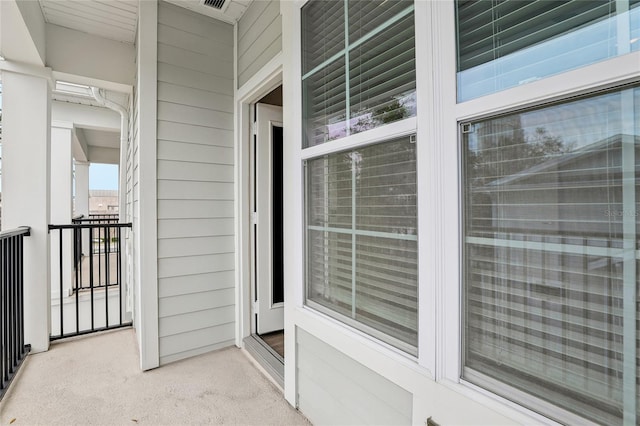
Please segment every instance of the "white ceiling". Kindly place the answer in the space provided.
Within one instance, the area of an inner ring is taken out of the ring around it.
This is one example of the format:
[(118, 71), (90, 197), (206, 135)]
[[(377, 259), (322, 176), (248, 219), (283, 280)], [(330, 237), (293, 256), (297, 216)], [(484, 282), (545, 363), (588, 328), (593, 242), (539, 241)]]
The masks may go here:
[[(68, 28), (122, 42), (134, 43), (137, 29), (138, 0), (38, 0), (46, 22)], [(227, 0), (221, 11), (203, 4), (203, 0), (166, 0), (169, 2), (201, 14), (233, 24), (240, 18), (253, 0)]]
[[(135, 43), (138, 17), (138, 0), (38, 0), (45, 20), (48, 23), (121, 42), (128, 43)], [(253, 0), (227, 0), (221, 11), (204, 4), (204, 0), (165, 0), (173, 4), (213, 18), (232, 24), (239, 20)], [(78, 127), (76, 133), (82, 144), (88, 147), (90, 152), (92, 147), (119, 149), (119, 132), (115, 132)], [(89, 106), (100, 106), (88, 92), (88, 88), (66, 83), (62, 83), (64, 87), (56, 88), (53, 93), (53, 99), (58, 102), (64, 102)], [(109, 92), (108, 98), (126, 106), (128, 101), (127, 95)]]
[(91, 146), (101, 147), (105, 148), (120, 149), (120, 132), (114, 132), (99, 130), (90, 129), (84, 128), (82, 131), (88, 145)]
[(138, 0), (39, 0), (40, 5), (46, 22), (68, 28), (122, 42), (134, 43), (135, 39), (138, 13)]
[(165, 0), (168, 2), (191, 10), (204, 15), (233, 24), (238, 20), (239, 20), (253, 0), (226, 0), (226, 1), (221, 11), (209, 6), (205, 6), (202, 0)]

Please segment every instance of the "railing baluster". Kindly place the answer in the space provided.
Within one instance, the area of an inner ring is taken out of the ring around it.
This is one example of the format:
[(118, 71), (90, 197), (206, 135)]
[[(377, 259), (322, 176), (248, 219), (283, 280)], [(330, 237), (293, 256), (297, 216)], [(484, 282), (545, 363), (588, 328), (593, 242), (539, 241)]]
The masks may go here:
[(108, 298), (109, 276), (109, 237), (108, 226), (105, 226), (104, 229), (105, 241), (104, 245), (105, 257), (105, 322), (107, 329), (109, 326), (109, 319)]
[(24, 334), (23, 263), (22, 254), (23, 250), (22, 237), (30, 235), (29, 228), (25, 227), (10, 231), (0, 232), (0, 400), (3, 396), (29, 350), (29, 346), (24, 344)]
[(93, 245), (94, 247), (93, 238), (93, 228), (89, 228), (90, 237), (89, 258), (89, 268), (90, 288), (91, 296), (90, 294), (91, 326), (91, 331), (95, 330), (94, 317), (94, 282), (93, 277), (94, 277), (93, 254)]
[(60, 284), (59, 289), (60, 287), (60, 336), (64, 335), (64, 308), (62, 305), (64, 302), (63, 296), (62, 279), (62, 229), (58, 233), (60, 240), (59, 247), (60, 251), (57, 253), (60, 253), (59, 257), (60, 271), (59, 275), (60, 277)]
[(18, 304), (19, 312), (18, 319), (19, 341), (22, 353), (24, 353), (24, 281), (24, 261), (23, 254), (24, 246), (23, 244), (24, 238), (23, 234), (18, 237), (18, 245), (17, 254), (19, 267), (18, 268)]
[[(8, 237), (7, 242), (10, 255), (8, 260), (9, 266), (9, 280), (8, 284), (9, 290), (9, 299), (11, 303), (10, 312), (10, 316), (15, 319), (17, 310), (15, 304), (16, 299), (15, 288), (15, 270), (14, 241), (15, 237)], [(15, 365), (15, 362), (18, 358), (15, 326), (10, 328), (10, 348), (11, 360)]]
[[(71, 225), (49, 225), (49, 230), (58, 230), (60, 239), (58, 246), (60, 253), (59, 263), (60, 267), (60, 279), (59, 288), (62, 295), (67, 285), (64, 281), (65, 274), (71, 276), (69, 280), (77, 282), (72, 288), (74, 295), (61, 296), (60, 301), (61, 310), (59, 320), (61, 325), (60, 333), (50, 335), (50, 341), (109, 329), (131, 325), (131, 321), (123, 322), (123, 294), (124, 288), (121, 276), (123, 271), (122, 260), (121, 228), (131, 227), (131, 223), (118, 223), (111, 219), (94, 219), (83, 222), (83, 219), (74, 219)], [(80, 257), (83, 232), (88, 232), (90, 241), (87, 260)], [(89, 264), (88, 287), (83, 282), (82, 269), (85, 261)], [(65, 247), (65, 232), (73, 232), (72, 238), (67, 240), (73, 241), (74, 247)], [(64, 330), (65, 321), (68, 325), (75, 313), (76, 329)], [(65, 300), (75, 302), (75, 312), (70, 305), (68, 312), (63, 309)], [(63, 260), (72, 253), (76, 256), (73, 260), (74, 266)], [(111, 317), (109, 311), (115, 309), (114, 303), (118, 303), (118, 312)], [(104, 310), (95, 304), (104, 297)], [(87, 300), (79, 293), (88, 289)], [(109, 287), (117, 287), (118, 294), (113, 293)], [(103, 311), (105, 316), (104, 322), (99, 318)], [(115, 260), (111, 259), (111, 253), (118, 256)], [(89, 307), (79, 308), (83, 304), (89, 303)], [(72, 273), (66, 268), (75, 268)]]
[(122, 319), (123, 306), (122, 303), (122, 295), (123, 291), (122, 284), (121, 258), (122, 254), (121, 247), (121, 229), (117, 227), (117, 279), (119, 299), (119, 307), (120, 305), (119, 313), (119, 323), (121, 326), (123, 322)]
[(98, 232), (98, 287), (102, 286), (102, 262), (101, 258), (102, 254), (102, 242), (103, 238), (102, 235), (103, 231), (102, 228), (97, 228)]
[[(80, 329), (80, 325), (79, 302), (79, 292), (80, 286), (78, 286), (78, 268), (82, 266), (78, 261), (78, 259), (74, 259), (75, 268), (75, 276), (76, 284), (74, 294), (75, 292), (75, 303), (76, 325), (76, 333), (79, 333)], [(78, 230), (74, 228), (73, 233), (74, 231), (74, 253), (78, 254), (77, 253), (78, 249), (77, 240), (77, 235), (82, 234)]]
[(2, 299), (2, 329), (0, 342), (2, 343), (2, 353), (3, 365), (1, 381), (3, 388), (9, 377), (9, 370), (11, 362), (9, 358), (7, 340), (10, 325), (9, 302), (7, 283), (5, 276), (6, 264), (4, 244), (5, 246), (5, 239), (0, 244), (0, 251), (1, 249), (0, 257), (2, 260), (2, 266), (0, 278), (0, 282)]

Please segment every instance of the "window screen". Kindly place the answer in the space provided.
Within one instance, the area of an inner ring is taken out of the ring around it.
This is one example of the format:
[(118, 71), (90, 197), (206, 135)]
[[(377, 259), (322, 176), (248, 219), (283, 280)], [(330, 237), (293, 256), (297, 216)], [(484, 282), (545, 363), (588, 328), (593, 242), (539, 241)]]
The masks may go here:
[(509, 389), (515, 388), (602, 424), (636, 424), (638, 365), (638, 299), (637, 292), (640, 231), (639, 211), (640, 195), (637, 172), (640, 168), (640, 89), (624, 90), (557, 105), (463, 125), (465, 218), (464, 223), (464, 378), (509, 398), (518, 399)]
[(303, 148), (309, 147), (370, 129), (415, 115), (415, 47), (413, 2), (404, 0), (338, 0), (334, 1), (310, 1), (302, 9)]
[(640, 13), (640, 0), (576, 0), (554, 1), (545, 0), (525, 1), (516, 0), (494, 1), (457, 0), (456, 4), (458, 47), (458, 100), (463, 101), (623, 54), (639, 49)]
[(331, 315), (338, 314), (340, 319), (415, 355), (417, 343), (417, 261), (415, 145), (408, 136), (403, 138), (350, 151), (331, 154), (310, 160), (306, 162), (307, 196), (307, 302), (319, 308), (326, 308)]

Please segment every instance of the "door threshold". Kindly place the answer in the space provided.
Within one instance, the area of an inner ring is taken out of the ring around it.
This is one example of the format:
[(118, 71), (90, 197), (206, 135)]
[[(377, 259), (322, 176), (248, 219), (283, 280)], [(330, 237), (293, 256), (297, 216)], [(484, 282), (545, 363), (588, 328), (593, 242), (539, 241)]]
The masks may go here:
[(262, 340), (258, 335), (253, 334), (243, 339), (244, 346), (245, 348), (262, 368), (284, 389), (284, 358)]

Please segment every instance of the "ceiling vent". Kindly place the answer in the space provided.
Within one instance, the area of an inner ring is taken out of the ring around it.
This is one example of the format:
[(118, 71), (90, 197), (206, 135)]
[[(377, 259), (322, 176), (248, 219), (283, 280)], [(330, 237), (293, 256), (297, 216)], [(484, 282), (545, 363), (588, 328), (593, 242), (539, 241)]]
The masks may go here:
[(202, 5), (206, 6), (211, 7), (218, 10), (223, 11), (231, 0), (204, 0)]

